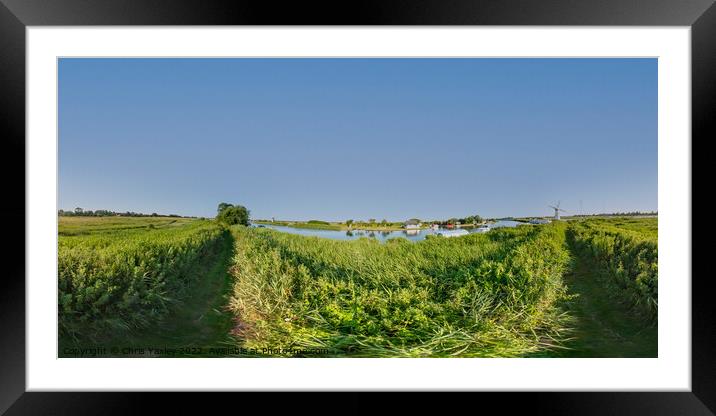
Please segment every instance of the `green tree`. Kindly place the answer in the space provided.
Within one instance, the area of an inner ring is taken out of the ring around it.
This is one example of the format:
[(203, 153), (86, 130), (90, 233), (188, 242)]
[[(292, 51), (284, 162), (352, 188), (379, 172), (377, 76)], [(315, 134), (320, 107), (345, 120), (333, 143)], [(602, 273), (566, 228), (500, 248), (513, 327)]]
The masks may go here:
[(224, 209), (234, 206), (231, 204), (223, 202), (222, 202), (218, 204), (217, 213), (218, 214), (220, 214)]
[(351, 219), (347, 220), (346, 219), (345, 224), (349, 227), (351, 227), (354, 221)]
[(230, 205), (232, 206), (222, 208), (217, 216), (218, 221), (228, 225), (237, 225), (235, 224), (248, 225), (249, 221), (250, 211), (246, 207), (239, 205)]

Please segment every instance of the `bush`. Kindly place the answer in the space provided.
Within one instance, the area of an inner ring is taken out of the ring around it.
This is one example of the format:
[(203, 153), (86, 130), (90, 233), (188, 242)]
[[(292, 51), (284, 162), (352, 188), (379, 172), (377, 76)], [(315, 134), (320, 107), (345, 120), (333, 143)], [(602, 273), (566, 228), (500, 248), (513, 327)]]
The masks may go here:
[(218, 221), (227, 225), (249, 225), (249, 210), (243, 206), (237, 205), (227, 207), (220, 211), (217, 217)]

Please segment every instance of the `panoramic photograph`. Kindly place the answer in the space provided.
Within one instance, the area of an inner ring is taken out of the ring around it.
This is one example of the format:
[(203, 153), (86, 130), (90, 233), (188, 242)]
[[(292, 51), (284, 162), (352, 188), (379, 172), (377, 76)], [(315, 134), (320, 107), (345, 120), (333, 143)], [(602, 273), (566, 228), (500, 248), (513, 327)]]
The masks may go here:
[(59, 358), (361, 358), (658, 358), (658, 64), (653, 58), (62, 58), (58, 60), (57, 330)]

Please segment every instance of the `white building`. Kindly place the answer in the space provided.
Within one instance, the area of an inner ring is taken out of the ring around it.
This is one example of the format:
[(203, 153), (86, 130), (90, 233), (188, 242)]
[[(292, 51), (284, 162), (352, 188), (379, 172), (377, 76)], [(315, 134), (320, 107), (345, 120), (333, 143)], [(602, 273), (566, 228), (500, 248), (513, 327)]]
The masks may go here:
[(408, 219), (404, 224), (404, 228), (407, 229), (417, 229), (421, 228), (422, 224), (419, 219)]

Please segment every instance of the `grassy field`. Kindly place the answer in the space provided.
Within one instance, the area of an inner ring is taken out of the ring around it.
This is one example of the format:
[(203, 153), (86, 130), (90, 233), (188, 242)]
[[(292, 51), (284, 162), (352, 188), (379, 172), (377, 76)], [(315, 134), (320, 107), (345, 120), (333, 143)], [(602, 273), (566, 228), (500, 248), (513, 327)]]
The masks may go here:
[(569, 273), (564, 276), (565, 283), (569, 289), (567, 299), (559, 305), (570, 317), (569, 339), (563, 342), (561, 348), (543, 352), (533, 356), (568, 358), (602, 358), (613, 357), (646, 358), (658, 356), (658, 328), (655, 322), (649, 322), (633, 314), (631, 306), (610, 290), (606, 281), (611, 276), (598, 272), (598, 266), (588, 259), (576, 257), (575, 262)]
[(642, 238), (647, 238), (656, 241), (658, 238), (658, 218), (654, 217), (613, 217), (609, 218), (603, 218), (585, 219), (577, 220), (583, 224), (587, 224), (595, 228), (606, 230), (634, 232), (632, 233)]
[[(223, 233), (217, 242), (208, 248), (202, 257), (192, 264), (186, 273), (196, 277), (189, 280), (185, 289), (187, 296), (178, 297), (169, 306), (165, 314), (145, 326), (124, 330), (102, 333), (100, 337), (96, 337), (90, 345), (101, 345), (106, 349), (99, 355), (105, 357), (213, 357), (229, 355), (222, 352), (236, 344), (231, 335), (232, 323), (232, 315), (227, 308), (232, 279), (228, 271), (233, 253), (233, 239), (229, 233)], [(76, 342), (66, 337), (60, 339), (59, 356), (70, 357), (77, 355), (77, 347), (87, 342)]]
[(546, 348), (560, 336), (562, 315), (555, 304), (565, 293), (561, 278), (570, 258), (565, 248), (563, 223), (547, 227), (529, 227), (499, 230), (488, 234), (475, 234), (457, 239), (433, 238), (415, 244), (399, 238), (383, 245), (373, 240), (341, 241), (291, 235), (264, 229), (235, 228), (236, 255), (232, 272), (235, 279), (231, 308), (235, 315), (243, 346), (259, 349), (269, 346), (327, 351), (329, 356), (400, 356), (404, 357), (477, 356), (519, 356)]
[(632, 306), (633, 312), (655, 321), (658, 305), (658, 253), (657, 218), (641, 218), (635, 219), (615, 218), (610, 220), (598, 219), (575, 222), (571, 222), (567, 235), (574, 252), (591, 262), (595, 276), (601, 276), (603, 283), (614, 297), (619, 298)]
[[(294, 235), (266, 229), (235, 226), (228, 230), (213, 221), (163, 217), (59, 217), (58, 295), (60, 346), (68, 351), (87, 345), (110, 347), (123, 352), (107, 356), (273, 356), (390, 357), (652, 357), (657, 355), (657, 218), (596, 218), (508, 228), (451, 239), (433, 237), (417, 243), (398, 238), (385, 243), (366, 238), (344, 241)], [(158, 353), (151, 348), (169, 348), (173, 353)]]
[(104, 233), (123, 230), (157, 229), (181, 226), (188, 224), (196, 220), (188, 218), (166, 217), (114, 217), (116, 216), (102, 217), (64, 216), (59, 218), (58, 233), (61, 236), (83, 235), (99, 233)]
[[(82, 228), (82, 222), (73, 217), (69, 222), (76, 232), (72, 235), (60, 235), (58, 242), (58, 284), (59, 332), (61, 337), (71, 338), (94, 339), (112, 331), (121, 331), (145, 327), (163, 317), (168, 311), (171, 304), (186, 295), (186, 288), (191, 280), (199, 277), (190, 273), (195, 262), (202, 258), (210, 247), (218, 242), (224, 231), (211, 221), (185, 221), (177, 225), (168, 221), (157, 227), (156, 222), (140, 221), (136, 218), (125, 218), (124, 226), (116, 217), (110, 221), (100, 221), (96, 218), (86, 218), (86, 232)], [(60, 229), (66, 225), (65, 218), (60, 218)]]

